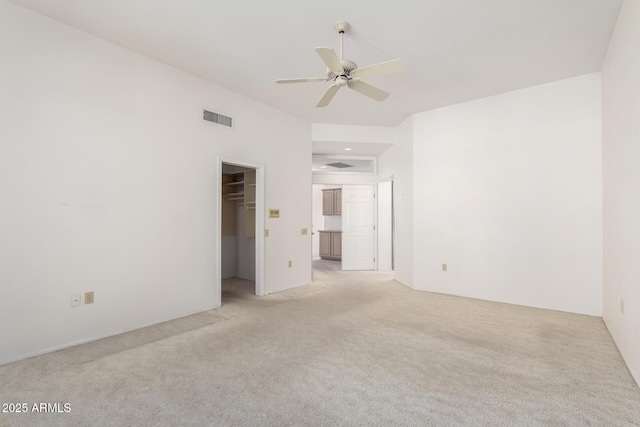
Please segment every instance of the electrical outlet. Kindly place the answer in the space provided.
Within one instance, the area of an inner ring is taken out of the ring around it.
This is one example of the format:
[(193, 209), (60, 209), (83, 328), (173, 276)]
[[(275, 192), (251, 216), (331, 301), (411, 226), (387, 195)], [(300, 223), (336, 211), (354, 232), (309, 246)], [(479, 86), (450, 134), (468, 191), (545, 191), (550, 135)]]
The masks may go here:
[(88, 292), (85, 292), (84, 297), (84, 303), (86, 304), (90, 304), (94, 303), (94, 292), (92, 291)]
[(620, 299), (620, 310), (623, 315), (624, 313), (624, 300), (622, 299)]
[(292, 266), (292, 262), (290, 259), (288, 262), (288, 267), (291, 268)]
[(448, 271), (447, 268), (447, 264), (442, 264), (442, 270), (443, 272), (447, 272)]
[(308, 229), (306, 228), (302, 228), (301, 231), (301, 235), (307, 235), (308, 233)]
[(77, 293), (79, 294), (72, 294), (71, 297), (71, 307), (76, 307), (81, 305), (81, 294)]

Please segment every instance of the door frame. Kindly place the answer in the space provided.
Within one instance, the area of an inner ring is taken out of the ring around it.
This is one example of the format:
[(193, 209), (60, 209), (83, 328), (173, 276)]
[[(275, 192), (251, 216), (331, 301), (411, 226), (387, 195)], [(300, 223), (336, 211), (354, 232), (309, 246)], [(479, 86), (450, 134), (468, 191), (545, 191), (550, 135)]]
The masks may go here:
[(217, 218), (215, 242), (216, 246), (216, 262), (215, 293), (216, 306), (221, 306), (221, 247), (222, 235), (221, 231), (222, 225), (222, 185), (221, 187), (222, 167), (223, 163), (241, 167), (255, 169), (256, 173), (256, 212), (255, 235), (255, 292), (257, 296), (262, 296), (266, 295), (265, 277), (265, 269), (264, 238), (265, 234), (264, 197), (264, 191), (265, 165), (241, 160), (218, 156), (217, 161), (216, 175), (218, 184), (216, 194), (216, 206)]
[(393, 183), (394, 184), (393, 176), (378, 181), (377, 190), (377, 252), (378, 250), (376, 259), (378, 271), (382, 267), (382, 271), (394, 271), (394, 253), (395, 249), (394, 222)]

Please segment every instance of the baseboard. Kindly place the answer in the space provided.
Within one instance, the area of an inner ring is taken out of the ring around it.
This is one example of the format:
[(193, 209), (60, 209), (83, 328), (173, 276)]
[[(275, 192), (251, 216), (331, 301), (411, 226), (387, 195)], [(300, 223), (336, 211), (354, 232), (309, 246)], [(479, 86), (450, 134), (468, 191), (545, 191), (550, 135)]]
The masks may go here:
[(419, 289), (417, 289), (411, 285), (400, 281), (398, 279), (394, 279), (392, 280), (408, 288), (414, 290), (418, 290), (419, 292)]
[(273, 291), (267, 291), (265, 294), (265, 296), (271, 294), (273, 294), (285, 291), (302, 286), (304, 286), (312, 284), (312, 282), (304, 282), (302, 283), (293, 285), (280, 289)]
[(46, 348), (32, 353), (28, 353), (17, 357), (5, 360), (0, 360), (0, 366), (6, 365), (42, 355), (51, 353), (73, 347), (126, 333), (163, 323), (211, 310), (219, 308), (220, 304), (214, 306), (208, 307), (162, 320), (159, 320), (128, 329), (113, 332), (95, 336), (80, 340), (74, 341), (56, 346)]
[(615, 345), (631, 376), (635, 382), (636, 386), (640, 387), (640, 373), (634, 371), (634, 370), (627, 361), (624, 354), (620, 349), (620, 347), (617, 342), (614, 335), (608, 325), (606, 317), (603, 315), (602, 319), (605, 326)]

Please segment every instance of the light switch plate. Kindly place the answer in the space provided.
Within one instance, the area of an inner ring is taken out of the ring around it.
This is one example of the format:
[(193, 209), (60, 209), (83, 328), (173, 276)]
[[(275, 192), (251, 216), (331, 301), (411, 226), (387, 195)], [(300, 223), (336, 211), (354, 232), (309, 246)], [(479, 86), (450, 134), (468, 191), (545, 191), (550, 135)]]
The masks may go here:
[(92, 291), (88, 292), (85, 292), (84, 297), (84, 303), (87, 304), (93, 304), (94, 302), (94, 292)]

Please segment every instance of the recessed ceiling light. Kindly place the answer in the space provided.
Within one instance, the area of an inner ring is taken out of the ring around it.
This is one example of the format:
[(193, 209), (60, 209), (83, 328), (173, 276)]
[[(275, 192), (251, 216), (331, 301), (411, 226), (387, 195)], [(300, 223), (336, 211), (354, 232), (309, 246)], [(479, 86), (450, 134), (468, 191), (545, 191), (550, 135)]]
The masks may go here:
[(345, 148), (345, 151), (352, 151), (352, 148)]

